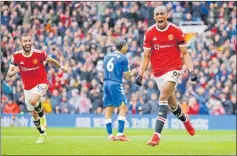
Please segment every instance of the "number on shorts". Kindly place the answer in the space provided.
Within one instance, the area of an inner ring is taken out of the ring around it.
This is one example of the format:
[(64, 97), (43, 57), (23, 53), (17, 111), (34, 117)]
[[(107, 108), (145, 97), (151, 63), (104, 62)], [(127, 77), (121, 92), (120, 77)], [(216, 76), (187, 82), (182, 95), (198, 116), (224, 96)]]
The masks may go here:
[(114, 67), (114, 65), (112, 61), (116, 58), (112, 58), (108, 61), (107, 65), (107, 69), (109, 72), (113, 71)]
[(37, 87), (38, 92), (43, 92), (45, 88), (43, 86), (39, 85)]

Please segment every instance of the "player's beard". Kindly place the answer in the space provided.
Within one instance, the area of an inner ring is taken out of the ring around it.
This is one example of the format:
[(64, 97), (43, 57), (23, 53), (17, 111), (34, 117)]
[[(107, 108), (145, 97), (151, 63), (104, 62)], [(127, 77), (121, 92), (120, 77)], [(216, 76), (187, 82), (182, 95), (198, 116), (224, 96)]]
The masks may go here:
[(27, 48), (24, 46), (22, 46), (23, 50), (27, 53), (30, 53), (32, 46), (30, 44), (29, 48)]

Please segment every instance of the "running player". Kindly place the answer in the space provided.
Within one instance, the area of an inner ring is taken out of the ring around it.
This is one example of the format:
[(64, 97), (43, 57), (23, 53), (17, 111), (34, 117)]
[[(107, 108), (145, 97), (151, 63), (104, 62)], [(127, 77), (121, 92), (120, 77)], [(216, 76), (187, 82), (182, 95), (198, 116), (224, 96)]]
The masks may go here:
[(67, 72), (67, 68), (61, 66), (59, 62), (47, 55), (45, 51), (34, 49), (32, 48), (32, 44), (31, 37), (27, 34), (22, 34), (20, 41), (21, 41), (22, 50), (20, 50), (14, 53), (12, 59), (7, 76), (7, 80), (12, 79), (15, 74), (19, 72), (24, 84), (24, 90), (25, 102), (28, 110), (32, 112), (33, 121), (40, 134), (39, 138), (37, 139), (36, 143), (43, 143), (47, 135), (45, 131), (47, 126), (46, 119), (43, 111), (41, 98), (46, 92), (48, 88), (48, 84), (47, 75), (43, 62), (45, 61), (52, 64), (61, 69), (65, 72)]
[(136, 79), (136, 83), (141, 86), (142, 84), (142, 78), (145, 71), (150, 60), (151, 62), (152, 68), (158, 87), (160, 91), (159, 102), (158, 116), (156, 121), (155, 130), (153, 137), (149, 140), (147, 144), (151, 146), (155, 146), (158, 145), (161, 137), (161, 132), (166, 121), (167, 114), (169, 110), (179, 119), (183, 122), (186, 129), (190, 135), (194, 135), (195, 131), (190, 122), (188, 115), (183, 113), (181, 107), (177, 104), (176, 100), (175, 91), (178, 80), (180, 75), (180, 71), (182, 67), (181, 53), (184, 61), (188, 69), (191, 74), (191, 81), (197, 81), (198, 79), (197, 75), (194, 72), (192, 60), (186, 48), (186, 44), (184, 39), (184, 35), (180, 28), (173, 24), (167, 21), (167, 10), (165, 6), (157, 6), (154, 11), (154, 18), (156, 23), (147, 29), (144, 38), (144, 46), (143, 44), (144, 52), (143, 59), (140, 65), (140, 69), (138, 77)]

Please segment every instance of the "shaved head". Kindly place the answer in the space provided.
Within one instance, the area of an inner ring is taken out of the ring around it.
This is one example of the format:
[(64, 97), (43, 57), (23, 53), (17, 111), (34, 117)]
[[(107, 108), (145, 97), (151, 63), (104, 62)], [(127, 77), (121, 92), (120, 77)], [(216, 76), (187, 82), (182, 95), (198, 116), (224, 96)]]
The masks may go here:
[(167, 8), (166, 7), (162, 5), (163, 6), (157, 6), (154, 10), (154, 14), (159, 13), (157, 12), (162, 12), (167, 13)]

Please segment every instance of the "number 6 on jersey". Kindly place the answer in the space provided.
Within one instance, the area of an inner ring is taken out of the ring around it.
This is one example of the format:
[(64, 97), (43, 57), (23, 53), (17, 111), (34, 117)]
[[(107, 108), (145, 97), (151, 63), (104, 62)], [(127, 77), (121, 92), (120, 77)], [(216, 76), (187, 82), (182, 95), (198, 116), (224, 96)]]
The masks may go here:
[(114, 68), (114, 63), (112, 61), (116, 58), (112, 58), (108, 61), (107, 66), (107, 70), (110, 72), (112, 72)]

